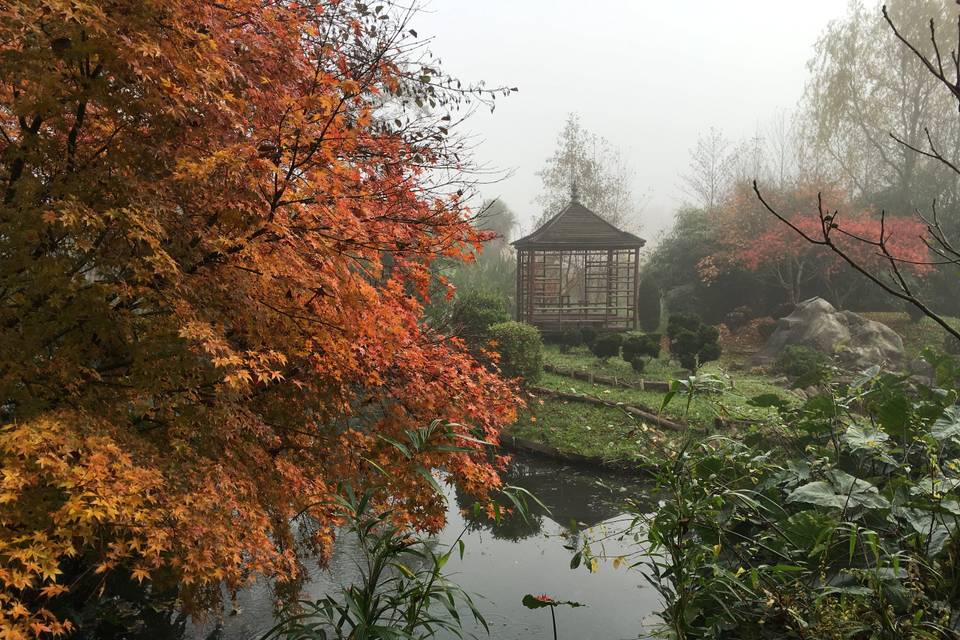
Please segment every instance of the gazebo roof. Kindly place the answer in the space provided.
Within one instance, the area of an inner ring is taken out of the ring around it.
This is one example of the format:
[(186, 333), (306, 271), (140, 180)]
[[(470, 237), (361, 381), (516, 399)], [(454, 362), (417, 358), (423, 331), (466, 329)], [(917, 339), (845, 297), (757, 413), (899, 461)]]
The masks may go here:
[(645, 240), (631, 233), (620, 230), (574, 199), (561, 211), (532, 233), (513, 242), (513, 246), (520, 248), (559, 249), (595, 249), (638, 248), (645, 245)]

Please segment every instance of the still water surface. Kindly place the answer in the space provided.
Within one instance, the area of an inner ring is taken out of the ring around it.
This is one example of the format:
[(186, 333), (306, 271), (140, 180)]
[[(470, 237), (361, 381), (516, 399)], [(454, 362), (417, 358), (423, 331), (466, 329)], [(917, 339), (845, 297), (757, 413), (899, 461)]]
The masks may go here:
[[(460, 511), (471, 504), (451, 488), (448, 498), (448, 524), (437, 538), (442, 550), (448, 547), (466, 526), (464, 559), (455, 554), (444, 569), (473, 597), (490, 625), (490, 637), (498, 640), (549, 639), (553, 637), (548, 609), (529, 610), (521, 605), (522, 595), (546, 593), (557, 599), (579, 601), (588, 607), (557, 609), (559, 638), (611, 640), (645, 637), (644, 629), (659, 605), (658, 594), (646, 584), (637, 570), (614, 569), (611, 563), (601, 564), (597, 573), (590, 574), (582, 567), (573, 571), (569, 567), (573, 552), (563, 547), (578, 538), (570, 522), (575, 521), (595, 537), (623, 524), (622, 505), (627, 496), (640, 501), (650, 490), (641, 481), (616, 474), (557, 463), (537, 457), (517, 455), (504, 481), (528, 489), (550, 509), (549, 514), (535, 508), (535, 517), (528, 523), (515, 516), (499, 524), (464, 518)], [(221, 625), (187, 623), (187, 640), (255, 640), (275, 623), (274, 597), (267, 585), (255, 585), (238, 595), (239, 614), (227, 617)], [(305, 591), (307, 599), (317, 598), (349, 582), (355, 577), (354, 550), (345, 539), (326, 570), (314, 569)], [(614, 556), (632, 550), (625, 542), (607, 541), (605, 552)], [(468, 628), (480, 637), (487, 637), (481, 629)]]

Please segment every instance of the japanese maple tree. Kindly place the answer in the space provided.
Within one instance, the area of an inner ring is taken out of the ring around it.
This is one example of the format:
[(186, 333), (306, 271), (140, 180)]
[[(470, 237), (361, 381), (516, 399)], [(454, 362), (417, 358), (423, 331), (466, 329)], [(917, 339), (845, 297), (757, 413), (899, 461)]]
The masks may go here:
[[(434, 334), (420, 321), (433, 258), (467, 256), (483, 238), (468, 222), (460, 193), (444, 188), (469, 161), (449, 128), (465, 99), (491, 99), (442, 75), (418, 43), (405, 8), (338, 1), (261, 2), (253, 0), (25, 0), (0, 6), (0, 551), (0, 637), (25, 638), (67, 632), (73, 622), (56, 614), (58, 598), (66, 597), (65, 564), (81, 561), (86, 574), (103, 577), (120, 571), (142, 582), (172, 571), (188, 612), (216, 606), (222, 586), (238, 589), (256, 575), (295, 584), (309, 552), (328, 558), (338, 520), (329, 498), (342, 485), (387, 484), (392, 509), (405, 524), (434, 531), (443, 524), (444, 502), (430, 487), (429, 469), (444, 469), (451, 480), (480, 496), (498, 485), (496, 463), (480, 441), (496, 443), (498, 428), (513, 417), (514, 390), (467, 355), (461, 343)], [(438, 419), (451, 423), (423, 448), (405, 447), (406, 434)], [(313, 521), (306, 551), (291, 529), (306, 517)]]
[[(698, 264), (701, 276), (708, 282), (726, 270), (743, 268), (779, 285), (787, 300), (796, 303), (803, 297), (804, 285), (816, 279), (831, 291), (836, 301), (843, 301), (851, 289), (855, 276), (838, 255), (805, 241), (794, 229), (771, 216), (747, 182), (735, 186), (733, 193), (713, 217), (715, 250)], [(888, 259), (874, 246), (860, 239), (877, 238), (882, 230), (892, 255), (903, 265), (903, 272), (920, 277), (930, 272), (928, 249), (922, 239), (925, 229), (915, 218), (904, 216), (883, 216), (850, 206), (842, 192), (835, 189), (819, 192), (812, 186), (801, 185), (793, 188), (767, 193), (768, 200), (797, 228), (815, 236), (821, 224), (819, 217), (809, 212), (817, 207), (818, 197), (823, 206), (844, 210), (843, 231), (837, 234), (837, 242), (859, 261), (873, 269), (882, 269)]]

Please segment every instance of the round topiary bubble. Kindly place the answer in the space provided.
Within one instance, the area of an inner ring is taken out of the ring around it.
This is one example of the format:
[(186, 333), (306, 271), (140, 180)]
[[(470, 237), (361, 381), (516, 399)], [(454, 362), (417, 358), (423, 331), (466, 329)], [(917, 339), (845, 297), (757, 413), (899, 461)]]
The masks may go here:
[(520, 377), (527, 383), (537, 382), (542, 374), (543, 361), (542, 344), (539, 331), (531, 325), (524, 323), (511, 321), (494, 324), (489, 327), (489, 336), (492, 350), (500, 355), (499, 367), (504, 376), (512, 378)]
[(622, 357), (626, 362), (631, 362), (638, 357), (658, 358), (660, 354), (660, 334), (647, 334), (629, 333), (624, 337), (622, 345)]
[(605, 333), (599, 335), (590, 346), (591, 352), (598, 358), (605, 361), (620, 354), (620, 349), (623, 339), (622, 335), (618, 333)]
[(718, 328), (703, 324), (699, 316), (692, 314), (675, 314), (670, 317), (667, 328), (671, 354), (675, 357), (684, 368), (693, 371), (709, 361), (717, 360), (721, 354)]

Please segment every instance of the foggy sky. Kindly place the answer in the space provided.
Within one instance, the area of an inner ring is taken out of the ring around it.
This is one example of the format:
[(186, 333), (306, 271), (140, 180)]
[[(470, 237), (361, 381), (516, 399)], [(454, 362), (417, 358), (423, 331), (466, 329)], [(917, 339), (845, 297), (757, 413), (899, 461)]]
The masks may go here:
[(430, 49), (443, 60), (443, 68), (461, 79), (518, 87), (519, 92), (497, 101), (495, 113), (480, 109), (464, 127), (477, 138), (476, 159), (494, 167), (513, 170), (513, 176), (483, 189), (483, 197), (501, 197), (518, 215), (523, 233), (529, 232), (539, 209), (534, 201), (541, 186), (536, 174), (555, 147), (556, 138), (569, 112), (579, 112), (584, 127), (621, 147), (634, 172), (634, 193), (650, 192), (652, 198), (643, 213), (643, 235), (652, 241), (669, 223), (674, 209), (684, 200), (680, 181), (698, 134), (715, 125), (736, 142), (769, 124), (778, 112), (792, 111), (801, 97), (814, 44), (829, 21), (845, 15), (846, 0), (727, 0), (580, 0), (427, 0), (426, 9), (413, 23), (421, 37), (433, 37)]

